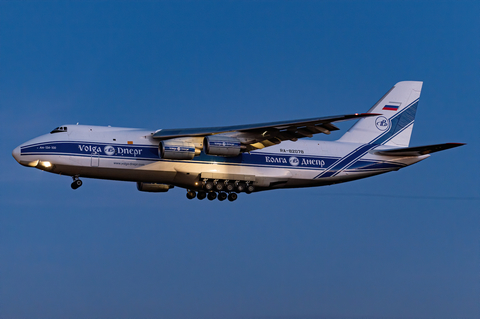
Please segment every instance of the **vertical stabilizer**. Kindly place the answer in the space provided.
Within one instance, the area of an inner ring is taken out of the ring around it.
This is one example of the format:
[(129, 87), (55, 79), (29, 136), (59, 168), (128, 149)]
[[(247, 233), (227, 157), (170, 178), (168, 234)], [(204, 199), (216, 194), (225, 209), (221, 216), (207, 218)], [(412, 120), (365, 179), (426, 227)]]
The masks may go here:
[(368, 112), (382, 114), (378, 116), (360, 119), (356, 124), (339, 139), (340, 142), (364, 143), (387, 145), (402, 147), (408, 147), (412, 131), (418, 103), (422, 87), (423, 82), (417, 81), (404, 81), (398, 83), (379, 100)]

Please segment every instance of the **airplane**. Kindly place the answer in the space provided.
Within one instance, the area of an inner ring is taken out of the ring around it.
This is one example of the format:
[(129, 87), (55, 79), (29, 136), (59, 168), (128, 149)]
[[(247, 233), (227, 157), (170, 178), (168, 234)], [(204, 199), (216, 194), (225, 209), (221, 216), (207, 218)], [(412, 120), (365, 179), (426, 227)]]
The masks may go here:
[[(40, 136), (22, 144), (13, 150), (12, 155), (21, 165), (72, 177), (71, 189), (76, 189), (83, 185), (79, 177), (136, 182), (138, 191), (153, 192), (165, 192), (174, 187), (187, 189), (186, 198), (235, 201), (240, 193), (248, 193), (285, 188), (297, 188), (329, 185), (351, 181), (401, 169), (425, 159), (432, 153), (464, 145), (463, 143), (448, 143), (415, 147), (409, 147), (415, 117), (423, 82), (417, 81), (404, 81), (398, 83), (385, 94), (368, 112), (316, 118), (255, 124), (217, 127), (149, 130), (144, 129), (81, 125), (61, 125), (48, 134)], [(302, 139), (319, 133), (328, 134), (339, 129), (333, 123), (347, 120), (358, 120), (345, 134), (335, 141), (306, 140)]]

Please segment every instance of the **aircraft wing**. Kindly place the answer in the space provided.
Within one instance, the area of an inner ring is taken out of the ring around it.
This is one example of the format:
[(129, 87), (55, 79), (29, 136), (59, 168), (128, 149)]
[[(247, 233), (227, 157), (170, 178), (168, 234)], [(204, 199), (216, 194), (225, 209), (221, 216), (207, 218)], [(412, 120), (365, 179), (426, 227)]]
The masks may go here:
[(164, 140), (183, 137), (201, 137), (218, 134), (235, 132), (240, 133), (243, 139), (248, 140), (247, 144), (261, 143), (263, 146), (256, 145), (256, 146), (247, 147), (247, 150), (261, 148), (277, 144), (285, 140), (296, 140), (299, 138), (310, 137), (314, 134), (320, 133), (329, 134), (339, 128), (331, 123), (336, 122), (380, 115), (373, 113), (356, 113), (345, 115), (317, 118), (313, 118), (289, 121), (283, 121), (243, 125), (214, 127), (196, 128), (174, 129), (164, 129), (156, 131), (153, 135), (153, 138)]
[(400, 148), (385, 150), (374, 151), (374, 153), (378, 155), (393, 156), (418, 156), (425, 155), (436, 152), (456, 147), (461, 146), (466, 144), (462, 143), (445, 143), (443, 144), (430, 145), (424, 146), (414, 147)]

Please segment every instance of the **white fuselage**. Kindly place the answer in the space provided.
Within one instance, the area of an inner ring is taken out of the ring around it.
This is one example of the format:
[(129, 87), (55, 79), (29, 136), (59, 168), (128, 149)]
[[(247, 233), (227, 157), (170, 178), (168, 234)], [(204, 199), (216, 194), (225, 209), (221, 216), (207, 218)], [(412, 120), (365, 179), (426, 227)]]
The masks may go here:
[(325, 185), (344, 182), (396, 170), (420, 161), (429, 156), (407, 157), (376, 156), (371, 150), (384, 148), (378, 145), (320, 141), (314, 140), (285, 141), (279, 144), (233, 157), (209, 156), (203, 152), (191, 160), (173, 160), (160, 158), (158, 147), (159, 141), (152, 137), (152, 131), (138, 129), (75, 125), (66, 125), (68, 131), (47, 134), (31, 140), (17, 147), (13, 152), (15, 159), (23, 165), (35, 167), (54, 173), (71, 176), (128, 181), (167, 184), (192, 189), (198, 188), (202, 181), (208, 178), (231, 180), (251, 179), (257, 190), (290, 187), (304, 187)]

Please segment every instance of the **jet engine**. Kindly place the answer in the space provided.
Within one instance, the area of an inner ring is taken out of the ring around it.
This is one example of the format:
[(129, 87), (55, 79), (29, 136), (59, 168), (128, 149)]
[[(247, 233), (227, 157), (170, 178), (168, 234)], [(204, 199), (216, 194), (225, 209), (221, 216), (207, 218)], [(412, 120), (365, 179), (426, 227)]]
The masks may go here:
[(241, 151), (242, 146), (240, 141), (237, 138), (215, 135), (205, 137), (204, 142), (204, 149), (206, 154), (210, 155), (214, 155), (230, 157), (234, 157), (239, 155)]
[(196, 151), (194, 143), (187, 141), (175, 139), (169, 140), (161, 141), (159, 145), (160, 157), (164, 159), (190, 160), (193, 159), (196, 154)]
[(139, 191), (150, 192), (166, 192), (171, 188), (174, 186), (166, 184), (148, 183), (142, 182), (137, 182), (137, 188)]

